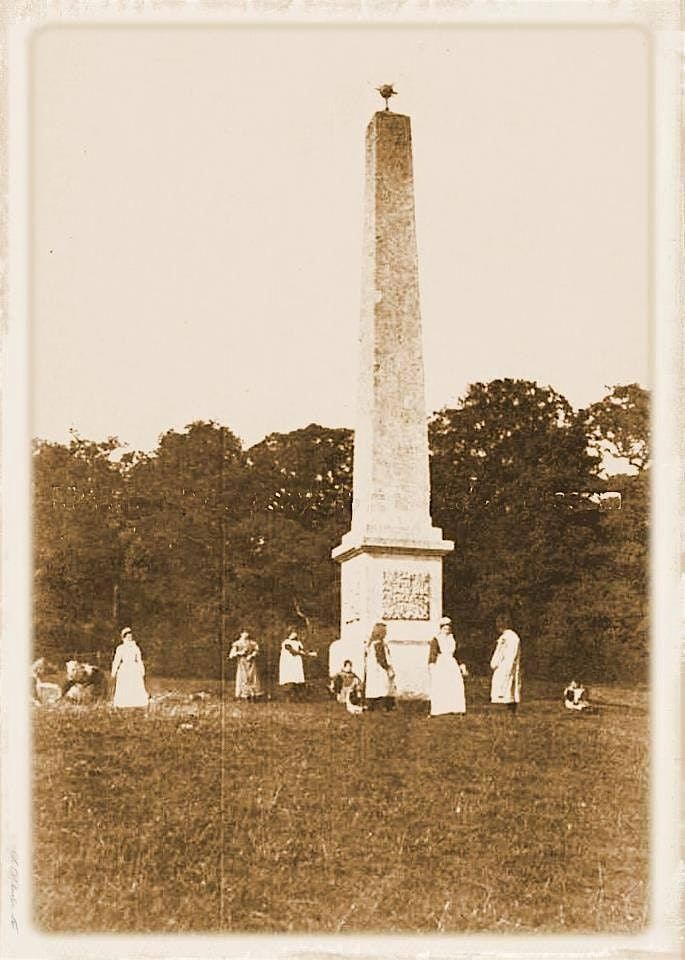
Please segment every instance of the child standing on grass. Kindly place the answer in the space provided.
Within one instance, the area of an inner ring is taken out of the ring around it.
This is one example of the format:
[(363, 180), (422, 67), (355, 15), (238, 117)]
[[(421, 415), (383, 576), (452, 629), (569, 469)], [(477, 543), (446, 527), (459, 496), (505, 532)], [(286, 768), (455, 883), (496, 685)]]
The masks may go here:
[(491, 703), (506, 705), (511, 712), (515, 712), (520, 701), (520, 640), (517, 634), (511, 628), (511, 622), (509, 616), (501, 613), (496, 620), (496, 625), (500, 633), (490, 664), (493, 671), (491, 687)]

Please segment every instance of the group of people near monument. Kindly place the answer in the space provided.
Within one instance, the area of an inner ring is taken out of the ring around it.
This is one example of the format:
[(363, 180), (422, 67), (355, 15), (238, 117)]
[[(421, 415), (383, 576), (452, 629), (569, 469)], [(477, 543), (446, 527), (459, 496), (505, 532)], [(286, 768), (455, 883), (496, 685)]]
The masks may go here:
[[(346, 659), (330, 678), (328, 690), (351, 714), (380, 710), (390, 711), (396, 708), (395, 672), (388, 643), (386, 623), (380, 622), (374, 625), (364, 649), (361, 675), (355, 673), (352, 660)], [(444, 616), (439, 623), (439, 632), (430, 641), (427, 658), (430, 690), (430, 717), (466, 713), (466, 694), (464, 680), (468, 673), (465, 663), (461, 661), (450, 618)], [(65, 681), (61, 684), (46, 681), (47, 660), (40, 658), (33, 663), (31, 673), (33, 702), (40, 705), (62, 699), (78, 703), (106, 700), (108, 693), (107, 679), (99, 667), (73, 660), (67, 661)], [(514, 712), (521, 698), (520, 641), (507, 616), (499, 616), (496, 621), (499, 635), (490, 663), (492, 673), (490, 701)], [(115, 682), (112, 705), (119, 708), (145, 707), (149, 704), (143, 659), (130, 627), (122, 629), (111, 667), (111, 675)], [(267, 694), (258, 666), (259, 644), (244, 630), (230, 648), (228, 659), (236, 662), (235, 698), (255, 702)], [(302, 700), (305, 688), (304, 660), (318, 655), (306, 649), (295, 630), (290, 630), (280, 646), (278, 681), (288, 700)], [(576, 713), (596, 713), (598, 708), (589, 702), (585, 686), (573, 679), (562, 692), (565, 709)]]
[[(330, 687), (340, 701), (345, 704), (350, 712), (356, 713), (362, 710), (394, 709), (396, 704), (395, 672), (388, 643), (386, 624), (379, 622), (373, 628), (364, 652), (364, 679), (353, 673), (351, 660), (345, 660), (341, 671), (334, 675)], [(430, 640), (428, 656), (430, 703), (430, 716), (466, 713), (465, 677), (469, 675), (466, 665), (460, 661), (451, 619), (445, 616), (440, 620), (438, 634)], [(492, 675), (490, 700), (494, 704), (502, 704), (513, 712), (520, 701), (521, 693), (520, 662), (520, 639), (510, 626), (508, 617), (502, 616), (496, 621), (500, 633), (490, 664)]]
[[(397, 696), (395, 671), (387, 638), (387, 624), (380, 622), (374, 625), (364, 648), (361, 676), (355, 674), (351, 659), (346, 659), (330, 679), (329, 690), (351, 714), (395, 709)], [(431, 639), (428, 651), (428, 668), (430, 684), (430, 716), (466, 713), (465, 678), (468, 674), (465, 664), (460, 661), (450, 618), (443, 617), (437, 635)], [(145, 668), (141, 652), (130, 627), (124, 627), (111, 665), (111, 676), (115, 681), (112, 706), (123, 708), (147, 707), (149, 699), (145, 684)], [(492, 670), (491, 701), (515, 710), (520, 698), (520, 640), (505, 618), (499, 618), (497, 624), (500, 634), (490, 665)], [(35, 660), (32, 670), (35, 703), (43, 702), (39, 687), (55, 687), (53, 701), (62, 698), (76, 701), (97, 700), (106, 698), (108, 687), (106, 678), (100, 668), (72, 660), (66, 664), (66, 682), (61, 686), (43, 683), (42, 677), (45, 660)], [(255, 702), (266, 694), (259, 668), (260, 645), (244, 630), (229, 649), (228, 659), (236, 663), (235, 698)], [(301, 700), (305, 690), (304, 660), (318, 656), (315, 651), (307, 650), (293, 628), (280, 645), (278, 683), (288, 700)]]
[[(350, 713), (395, 709), (397, 696), (395, 672), (387, 639), (387, 624), (380, 622), (374, 625), (364, 649), (363, 668), (360, 675), (354, 672), (352, 660), (345, 659), (341, 668), (330, 677), (329, 690)], [(465, 678), (469, 674), (464, 663), (460, 662), (451, 619), (445, 616), (440, 622), (438, 635), (431, 639), (428, 652), (428, 667), (430, 682), (430, 716), (466, 713)], [(508, 617), (499, 617), (497, 623), (500, 634), (490, 664), (492, 671), (491, 702), (507, 706), (513, 712), (520, 699), (520, 640), (509, 624)], [(265, 693), (258, 666), (259, 644), (244, 630), (230, 648), (229, 659), (236, 661), (235, 694), (237, 699), (252, 701), (260, 698)], [(278, 684), (289, 700), (300, 700), (305, 689), (304, 660), (316, 656), (316, 652), (306, 650), (295, 630), (290, 630), (281, 644), (279, 661)]]

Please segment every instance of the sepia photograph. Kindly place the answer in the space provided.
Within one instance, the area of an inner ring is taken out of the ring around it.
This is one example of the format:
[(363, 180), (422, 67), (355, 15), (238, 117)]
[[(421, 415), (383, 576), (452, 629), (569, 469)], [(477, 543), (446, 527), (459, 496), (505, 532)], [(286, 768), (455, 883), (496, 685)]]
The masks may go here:
[[(411, 937), (406, 955), (460, 938), (578, 938), (579, 945), (641, 942), (678, 907), (672, 867), (659, 868), (657, 853), (674, 850), (679, 660), (677, 509), (678, 337), (667, 309), (670, 262), (658, 256), (669, 171), (659, 152), (678, 123), (663, 88), (665, 41), (638, 16), (581, 22), (465, 20), (166, 20), (161, 16), (138, 20), (61, 18), (31, 24), (15, 86), (26, 95), (19, 145), (26, 150), (9, 254), (25, 251), (24, 295), (14, 295), (5, 345), (20, 358), (9, 379), (3, 448), (4, 579), (4, 717), (25, 725), (2, 762), (25, 786), (25, 839), (15, 841), (14, 807), (4, 807), (5, 956), (24, 956), (11, 938), (25, 922), (37, 944), (87, 944), (92, 937), (265, 936), (329, 937), (339, 955), (358, 937)], [(25, 920), (12, 912), (20, 887)]]

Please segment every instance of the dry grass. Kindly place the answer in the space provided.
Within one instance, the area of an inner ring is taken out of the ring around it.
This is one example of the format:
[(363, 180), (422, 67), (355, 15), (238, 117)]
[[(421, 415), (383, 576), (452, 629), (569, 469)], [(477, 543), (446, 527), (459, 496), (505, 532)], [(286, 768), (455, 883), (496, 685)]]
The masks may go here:
[[(35, 916), (41, 928), (53, 931), (445, 931), (637, 931), (646, 921), (648, 790), (646, 693), (606, 688), (594, 694), (607, 704), (598, 716), (568, 716), (555, 689), (529, 682), (526, 700), (516, 718), (491, 712), (484, 681), (472, 678), (468, 684), (469, 712), (466, 717), (426, 719), (422, 704), (403, 704), (395, 714), (350, 717), (336, 704), (319, 700), (300, 704), (226, 704), (223, 749), (218, 701), (177, 710), (164, 703), (147, 714), (65, 706), (35, 711)], [(194, 685), (157, 684), (184, 695)]]

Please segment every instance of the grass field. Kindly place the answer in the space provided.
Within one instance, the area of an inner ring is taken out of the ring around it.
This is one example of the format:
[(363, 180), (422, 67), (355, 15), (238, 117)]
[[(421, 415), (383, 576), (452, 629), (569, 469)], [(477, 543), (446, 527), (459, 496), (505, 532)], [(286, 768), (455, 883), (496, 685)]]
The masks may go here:
[[(559, 687), (528, 682), (516, 717), (492, 713), (484, 679), (468, 680), (469, 714), (427, 720), (425, 704), (401, 704), (396, 714), (353, 717), (333, 702), (224, 704), (224, 737), (217, 698), (182, 713), (162, 706), (147, 713), (114, 711), (107, 707), (57, 707), (36, 709), (34, 725), (34, 913), (39, 927), (50, 931), (451, 932), (636, 932), (646, 923), (648, 852), (648, 720), (646, 691), (593, 687), (593, 699), (603, 704), (597, 716), (568, 715), (561, 702)], [(158, 682), (158, 689), (180, 688), (178, 681)], [(186, 683), (183, 688), (212, 690), (212, 686)]]

